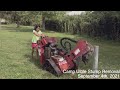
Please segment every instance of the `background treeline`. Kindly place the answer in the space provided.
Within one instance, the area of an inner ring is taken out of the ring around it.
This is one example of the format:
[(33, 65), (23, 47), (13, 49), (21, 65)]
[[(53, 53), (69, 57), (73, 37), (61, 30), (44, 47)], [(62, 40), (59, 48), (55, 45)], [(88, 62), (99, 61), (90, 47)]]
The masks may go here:
[(111, 40), (120, 40), (120, 12), (118, 11), (93, 11), (95, 12), (91, 11), (87, 11), (87, 12), (80, 14), (82, 15), (69, 16), (65, 16), (60, 19), (60, 18), (55, 20), (51, 19), (52, 20), (46, 20), (45, 24), (47, 29), (50, 30), (52, 30), (60, 32), (68, 32), (72, 34), (77, 34), (81, 35), (85, 34), (90, 36), (93, 37), (100, 37)]
[(73, 15), (73, 16), (65, 14), (69, 12), (70, 11), (0, 11), (0, 22), (3, 18), (5, 19), (9, 22), (7, 23), (16, 23), (18, 28), (21, 25), (32, 25), (39, 24), (41, 25), (43, 30), (48, 29), (46, 30), (51, 30), (59, 32), (63, 32), (68, 33), (82, 35), (87, 35), (91, 37), (98, 37), (107, 39), (111, 40), (120, 41), (120, 11), (86, 11), (82, 13), (79, 15)]

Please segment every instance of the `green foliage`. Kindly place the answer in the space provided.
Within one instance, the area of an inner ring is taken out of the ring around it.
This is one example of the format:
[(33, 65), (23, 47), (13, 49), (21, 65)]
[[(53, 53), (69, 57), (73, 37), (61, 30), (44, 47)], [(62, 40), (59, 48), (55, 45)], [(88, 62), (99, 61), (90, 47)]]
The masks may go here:
[(71, 33), (72, 34), (77, 34), (81, 35), (84, 34), (88, 35), (92, 37), (101, 37), (106, 39), (120, 41), (120, 12), (118, 11), (87, 11), (84, 13), (83, 13), (80, 15), (71, 16), (65, 15), (66, 11), (0, 11), (0, 18), (4, 18), (8, 20), (12, 23), (14, 23), (18, 22), (18, 26), (19, 24), (24, 25), (33, 25), (38, 24), (42, 25), (43, 30), (45, 30), (45, 27), (50, 30), (50, 29), (55, 31)]
[(44, 17), (48, 19), (52, 18), (53, 20), (54, 16), (56, 19), (56, 16), (60, 14), (64, 14), (64, 12), (63, 11), (59, 12), (61, 11), (0, 11), (0, 17), (3, 18), (7, 19), (8, 20), (12, 23), (13, 22), (17, 22), (18, 21), (23, 25), (31, 25), (38, 24), (42, 24), (42, 17)]
[[(48, 20), (46, 22), (46, 26), (48, 30), (49, 28), (56, 31), (64, 32), (68, 32), (72, 34), (77, 34), (81, 35), (84, 34), (88, 35), (92, 37), (101, 37), (105, 39), (114, 40), (115, 40), (119, 41), (120, 39), (120, 12), (118, 11), (85, 11), (87, 12), (80, 14), (82, 15), (68, 16), (60, 17), (59, 19), (53, 20), (54, 19)], [(59, 29), (55, 28), (58, 27), (59, 27)], [(55, 26), (50, 26), (53, 25)]]

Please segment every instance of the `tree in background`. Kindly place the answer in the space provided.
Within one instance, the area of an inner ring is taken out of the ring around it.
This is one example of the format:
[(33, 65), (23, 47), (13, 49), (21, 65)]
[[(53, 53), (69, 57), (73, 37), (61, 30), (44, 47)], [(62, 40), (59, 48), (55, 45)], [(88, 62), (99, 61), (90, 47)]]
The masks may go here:
[(53, 18), (57, 16), (65, 14), (65, 11), (0, 11), (0, 17), (3, 18), (7, 19), (8, 20), (12, 23), (13, 23), (13, 22), (17, 24), (17, 26), (18, 28), (20, 24), (25, 25), (33, 25), (37, 23), (38, 24), (42, 24), (43, 30), (45, 30), (45, 19), (47, 18), (48, 19)]
[(31, 25), (38, 24), (42, 25), (43, 30), (45, 30), (47, 28), (48, 30), (52, 30), (62, 32), (68, 32), (72, 34), (78, 34), (82, 35), (85, 34), (91, 37), (100, 37), (111, 40), (120, 40), (120, 11), (87, 11), (83, 13), (80, 15), (76, 15), (72, 16), (66, 15), (66, 12), (69, 12), (67, 11), (0, 11), (0, 18), (5, 18), (5, 19), (10, 21), (10, 23), (16, 23), (17, 21), (17, 27), (19, 27), (19, 25)]

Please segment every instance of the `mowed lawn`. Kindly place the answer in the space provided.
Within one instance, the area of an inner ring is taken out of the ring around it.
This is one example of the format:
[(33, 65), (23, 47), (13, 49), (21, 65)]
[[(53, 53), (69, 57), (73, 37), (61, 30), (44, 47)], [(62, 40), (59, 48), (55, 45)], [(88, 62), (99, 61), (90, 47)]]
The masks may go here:
[[(72, 79), (71, 74), (65, 74), (59, 77), (57, 77), (48, 72), (41, 69), (40, 62), (36, 58), (32, 59), (31, 58), (31, 43), (33, 26), (22, 26), (18, 28), (16, 28), (16, 25), (12, 24), (10, 25), (1, 25), (0, 30), (0, 78), (3, 79)], [(119, 70), (120, 68), (120, 43), (115, 42), (111, 41), (100, 40), (94, 39), (84, 36), (73, 35), (62, 33), (47, 31), (43, 32), (43, 33), (49, 36), (55, 37), (58, 39), (58, 43), (61, 38), (65, 37), (69, 37), (76, 40), (80, 39), (84, 39), (94, 45), (98, 45), (100, 46), (99, 57), (99, 69)], [(87, 65), (84, 65), (84, 64), (81, 60), (80, 64), (79, 69), (92, 69), (93, 63), (93, 58), (91, 58)], [(59, 45), (60, 47), (60, 44)], [(35, 58), (35, 55), (34, 56)]]

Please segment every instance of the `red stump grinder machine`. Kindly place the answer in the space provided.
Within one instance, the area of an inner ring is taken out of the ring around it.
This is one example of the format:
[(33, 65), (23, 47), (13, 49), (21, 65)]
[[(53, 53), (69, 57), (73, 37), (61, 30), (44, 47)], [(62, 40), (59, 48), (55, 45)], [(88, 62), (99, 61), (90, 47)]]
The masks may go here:
[[(57, 41), (58, 40), (54, 37), (50, 37), (46, 36), (42, 38), (40, 39), (42, 40), (38, 40), (38, 50), (40, 58), (40, 64), (42, 65), (42, 69), (48, 71), (56, 76), (58, 76), (62, 75), (65, 71), (70, 70), (74, 70), (78, 69), (78, 66), (81, 59), (86, 65), (86, 62), (88, 62), (88, 59), (91, 54), (92, 51), (93, 53), (93, 47), (88, 42), (84, 40), (80, 40), (76, 41), (69, 38), (62, 38), (60, 41), (60, 43), (62, 47), (62, 49), (60, 48), (58, 48)], [(70, 41), (74, 43), (76, 45), (72, 50), (72, 46), (70, 42)]]

